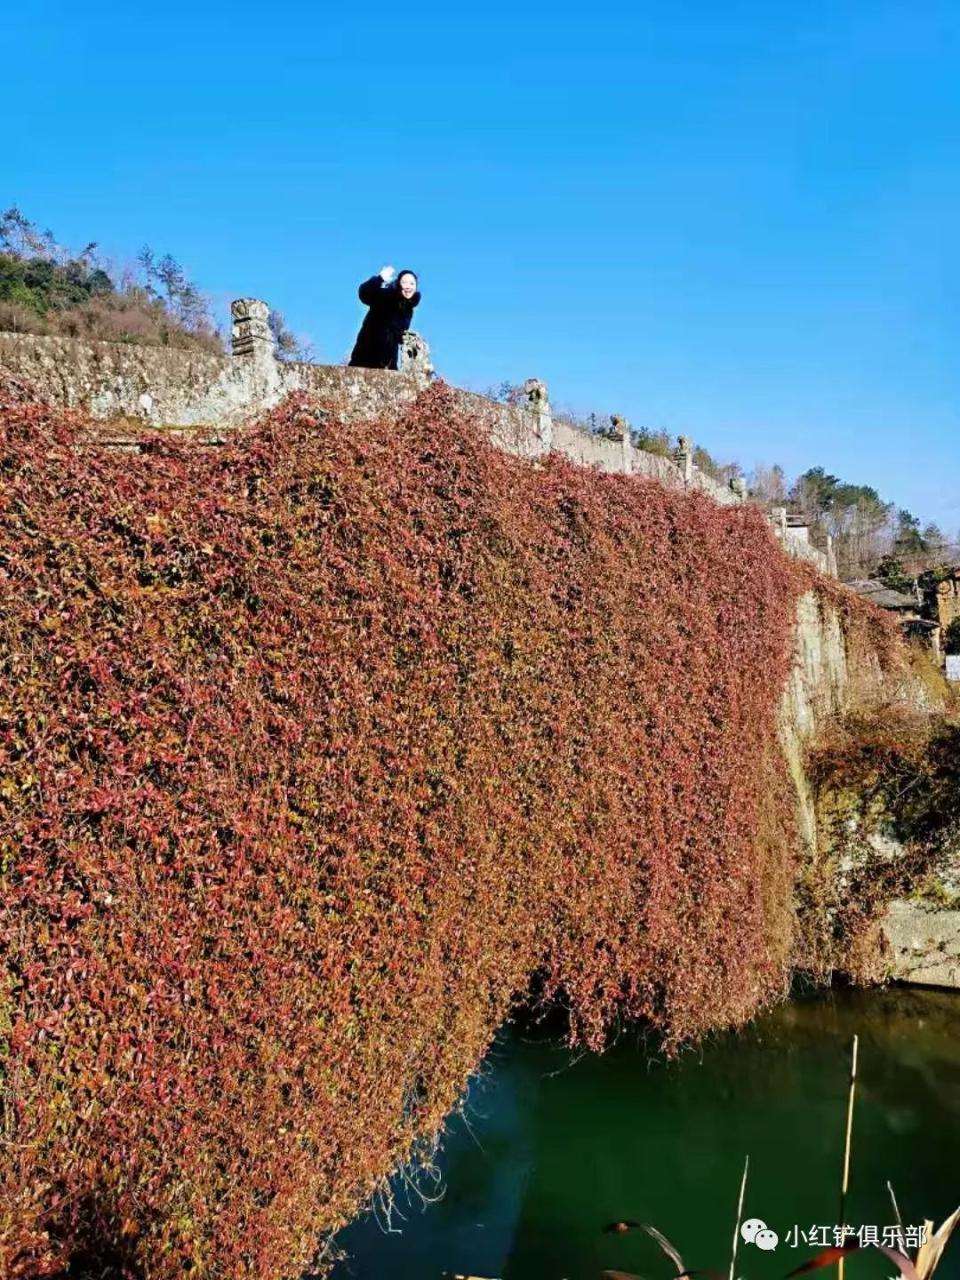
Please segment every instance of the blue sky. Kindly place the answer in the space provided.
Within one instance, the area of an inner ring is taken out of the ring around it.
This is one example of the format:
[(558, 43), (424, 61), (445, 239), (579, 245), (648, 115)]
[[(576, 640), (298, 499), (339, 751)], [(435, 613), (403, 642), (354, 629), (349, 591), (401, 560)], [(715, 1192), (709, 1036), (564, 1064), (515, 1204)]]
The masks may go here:
[(149, 8), (103, 0), (6, 5), (0, 198), (76, 246), (94, 238), (116, 259), (132, 258), (145, 242), (178, 258), (221, 310), (234, 295), (262, 296), (314, 343), (318, 361), (337, 362), (349, 349), (362, 314), (355, 286), (386, 262), (419, 270), (424, 298), (417, 321), (445, 378), (477, 389), (539, 375), (559, 406), (627, 414), (635, 424), (687, 433), (722, 459), (783, 464), (789, 475), (818, 464), (956, 532), (960, 524), (960, 2), (837, 0), (510, 4), (495, 0), (465, 10), (433, 0), (359, 6), (174, 0)]

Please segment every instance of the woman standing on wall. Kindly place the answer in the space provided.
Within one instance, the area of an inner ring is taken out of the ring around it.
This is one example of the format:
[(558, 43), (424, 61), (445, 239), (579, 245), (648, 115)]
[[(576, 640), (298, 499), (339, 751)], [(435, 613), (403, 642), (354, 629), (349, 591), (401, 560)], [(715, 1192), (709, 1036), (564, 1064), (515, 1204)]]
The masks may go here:
[(398, 352), (402, 335), (409, 327), (414, 309), (418, 304), (421, 296), (417, 288), (417, 276), (411, 271), (405, 270), (394, 280), (394, 267), (385, 265), (380, 272), (359, 286), (359, 298), (369, 309), (360, 330), (349, 362), (350, 366), (394, 370), (398, 369)]

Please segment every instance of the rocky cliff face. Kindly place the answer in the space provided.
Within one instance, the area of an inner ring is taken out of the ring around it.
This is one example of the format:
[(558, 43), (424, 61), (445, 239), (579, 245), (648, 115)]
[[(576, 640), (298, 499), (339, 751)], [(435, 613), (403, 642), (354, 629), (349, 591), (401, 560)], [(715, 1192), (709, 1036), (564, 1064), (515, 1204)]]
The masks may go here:
[(850, 683), (845, 638), (837, 611), (825, 606), (814, 591), (809, 591), (800, 598), (797, 609), (795, 662), (782, 698), (780, 723), (781, 735), (792, 780), (796, 789), (801, 837), (806, 855), (813, 860), (818, 856), (816, 811), (812, 789), (805, 770), (805, 752), (829, 717), (843, 713), (848, 700)]
[[(811, 590), (798, 601), (795, 662), (781, 704), (781, 739), (795, 789), (802, 849), (809, 876), (823, 886), (834, 905), (857, 890), (871, 876), (896, 888), (905, 880), (921, 887), (906, 896), (894, 892), (867, 942), (874, 976), (932, 985), (960, 987), (960, 847), (941, 822), (893, 812), (882, 779), (883, 765), (874, 762), (872, 776), (842, 786), (832, 772), (819, 778), (811, 768), (811, 755), (832, 727), (856, 717), (873, 717), (879, 724), (908, 722), (914, 735), (929, 731), (943, 714), (946, 691), (930, 671), (924, 677), (909, 660), (885, 667), (878, 650), (852, 637), (837, 604)], [(915, 786), (924, 773), (918, 757), (914, 772), (901, 785)], [(827, 906), (827, 916), (833, 918), (836, 909)]]

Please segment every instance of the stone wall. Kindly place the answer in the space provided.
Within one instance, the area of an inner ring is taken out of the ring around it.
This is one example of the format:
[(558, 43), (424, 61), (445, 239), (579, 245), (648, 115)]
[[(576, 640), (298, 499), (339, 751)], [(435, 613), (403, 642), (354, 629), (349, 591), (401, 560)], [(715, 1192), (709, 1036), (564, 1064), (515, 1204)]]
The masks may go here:
[[(295, 391), (336, 400), (346, 415), (358, 422), (398, 412), (428, 385), (433, 372), (427, 345), (417, 334), (404, 335), (399, 372), (277, 361), (265, 303), (241, 298), (233, 303), (233, 355), (221, 356), (186, 350), (0, 332), (0, 368), (29, 383), (40, 398), (61, 407), (81, 409), (106, 422), (122, 422), (108, 437), (115, 446), (136, 448), (135, 432), (124, 432), (123, 420), (164, 429), (213, 428), (203, 435), (208, 440), (257, 417)], [(507, 452), (533, 458), (551, 451), (561, 452), (577, 463), (607, 471), (648, 476), (667, 486), (703, 491), (721, 504), (743, 502), (744, 489), (719, 483), (692, 464), (693, 445), (683, 438), (673, 459), (633, 448), (628, 422), (618, 416), (612, 419), (611, 438), (600, 437), (553, 418), (546, 387), (537, 379), (528, 380), (521, 405), (506, 405), (468, 391), (453, 389), (462, 409), (481, 424), (491, 440)], [(836, 572), (826, 556), (775, 521), (774, 530), (788, 552), (814, 561), (823, 572)]]
[(793, 667), (780, 703), (780, 738), (796, 794), (800, 834), (806, 857), (814, 862), (820, 857), (815, 799), (805, 769), (806, 751), (815, 739), (822, 724), (845, 709), (849, 699), (849, 674), (843, 630), (835, 610), (823, 608), (815, 593), (807, 592), (798, 602), (794, 640), (795, 647)]
[(960, 569), (954, 569), (949, 577), (935, 586), (935, 602), (937, 619), (941, 627), (945, 630), (956, 619), (960, 616)]
[[(102, 420), (124, 418), (159, 427), (234, 427), (259, 416), (292, 392), (301, 391), (340, 401), (348, 415), (359, 420), (394, 412), (415, 398), (430, 376), (429, 356), (424, 344), (404, 344), (407, 368), (400, 372), (283, 362), (274, 359), (272, 343), (260, 330), (261, 318), (248, 319), (254, 299), (234, 304), (236, 355), (223, 356), (178, 349), (6, 333), (0, 333), (0, 367), (29, 382), (41, 398), (58, 406), (81, 409)], [(492, 440), (509, 452), (531, 457), (555, 449), (583, 465), (647, 475), (671, 485), (685, 485), (681, 470), (674, 461), (635, 449), (628, 442), (608, 440), (553, 420), (544, 385), (531, 379), (526, 405), (503, 405), (471, 392), (454, 390), (464, 409), (484, 424)], [(694, 469), (685, 486), (704, 490), (723, 503), (740, 501), (740, 496)]]
[[(855, 665), (851, 660), (838, 610), (809, 592), (798, 601), (794, 665), (780, 704), (780, 737), (794, 786), (804, 857), (815, 863), (835, 854), (818, 821), (817, 802), (805, 768), (806, 753), (830, 719), (858, 709), (894, 703), (916, 712), (937, 713), (941, 704), (922, 679), (907, 668), (892, 679), (885, 675), (875, 654), (857, 652)], [(886, 947), (885, 971), (890, 978), (907, 983), (960, 988), (960, 858), (950, 857), (938, 869), (946, 903), (897, 897), (888, 904), (881, 925)], [(877, 833), (870, 842), (879, 861), (902, 857), (906, 849), (887, 835)]]
[(289, 393), (302, 390), (343, 400), (347, 412), (361, 420), (394, 410), (416, 397), (418, 387), (413, 380), (395, 373), (330, 366), (303, 365), (253, 357), (224, 356), (179, 349), (104, 342), (85, 343), (69, 338), (0, 333), (0, 368), (28, 382), (40, 398), (59, 407), (82, 409), (101, 421), (127, 419), (158, 428), (206, 426), (230, 429), (251, 421), (280, 402)]
[(891, 977), (911, 984), (960, 988), (960, 911), (909, 900), (897, 899), (889, 905), (883, 923), (884, 932), (889, 949), (889, 972)]
[(260, 388), (254, 386), (249, 362), (197, 351), (102, 342), (87, 343), (61, 337), (0, 333), (0, 368), (27, 381), (40, 398), (59, 407), (84, 410), (97, 418), (127, 417), (158, 425), (230, 424), (245, 420)]
[[(402, 411), (430, 381), (429, 350), (417, 335), (409, 335), (403, 347), (405, 367), (397, 372), (276, 361), (263, 304), (246, 298), (234, 304), (234, 355), (222, 356), (177, 349), (0, 333), (0, 369), (28, 382), (40, 398), (61, 407), (81, 409), (106, 423), (104, 438), (114, 444), (136, 448), (136, 435), (122, 420), (164, 428), (211, 428), (202, 438), (215, 441), (221, 433), (256, 418), (294, 391), (337, 401), (341, 411), (358, 423)], [(721, 485), (692, 465), (692, 443), (682, 439), (673, 459), (633, 448), (627, 421), (614, 417), (610, 437), (600, 437), (553, 418), (545, 385), (531, 378), (521, 405), (501, 404), (471, 392), (452, 389), (462, 409), (482, 425), (491, 440), (509, 453), (534, 458), (554, 449), (581, 465), (646, 476), (671, 487), (700, 490), (724, 504), (744, 501), (743, 488)], [(809, 858), (819, 858), (816, 806), (804, 769), (804, 755), (822, 723), (870, 694), (866, 687), (883, 683), (879, 668), (860, 655), (856, 672), (851, 671), (841, 622), (835, 610), (809, 592), (799, 602), (795, 635), (796, 657), (780, 706), (781, 739), (796, 791), (802, 838)], [(892, 975), (913, 981), (960, 984), (960, 915), (899, 902), (892, 904), (885, 926), (892, 949)], [(823, 572), (837, 573), (832, 556), (810, 545), (807, 530), (788, 525), (785, 512), (775, 512), (770, 523), (787, 552), (814, 562)], [(942, 593), (951, 617), (958, 590), (953, 582)]]

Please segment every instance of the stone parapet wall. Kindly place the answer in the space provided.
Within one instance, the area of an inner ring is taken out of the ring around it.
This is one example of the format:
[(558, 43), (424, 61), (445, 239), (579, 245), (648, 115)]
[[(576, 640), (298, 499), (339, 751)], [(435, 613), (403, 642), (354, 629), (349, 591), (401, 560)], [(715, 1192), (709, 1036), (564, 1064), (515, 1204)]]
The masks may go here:
[[(397, 412), (429, 383), (432, 367), (427, 344), (416, 334), (405, 335), (400, 372), (279, 361), (275, 357), (265, 304), (253, 299), (240, 299), (232, 306), (234, 355), (219, 356), (199, 351), (0, 332), (0, 368), (29, 384), (40, 398), (59, 407), (81, 409), (104, 421), (124, 419), (160, 428), (233, 428), (258, 417), (291, 393), (302, 392), (337, 401), (342, 412), (357, 422)], [(692, 465), (692, 445), (684, 439), (675, 459), (645, 452), (631, 445), (629, 426), (622, 417), (612, 419), (620, 439), (604, 438), (553, 418), (544, 384), (532, 378), (524, 387), (526, 401), (520, 405), (502, 404), (475, 393), (453, 388), (453, 394), (465, 412), (480, 422), (495, 445), (518, 456), (535, 457), (554, 450), (585, 466), (650, 477), (667, 486), (702, 491), (721, 504), (742, 503), (744, 491), (717, 482)], [(794, 539), (781, 538), (787, 551), (814, 560), (825, 573), (833, 568), (821, 552)], [(128, 443), (121, 434), (111, 433), (114, 444)]]
[(261, 389), (252, 383), (248, 362), (198, 351), (105, 342), (84, 343), (74, 339), (0, 332), (0, 368), (27, 382), (41, 399), (59, 407), (84, 410), (97, 418), (128, 417), (159, 425), (231, 424), (249, 417), (249, 403)]
[(685, 481), (680, 468), (670, 458), (636, 449), (632, 445), (593, 434), (564, 422), (555, 422), (553, 428), (554, 447), (580, 465), (597, 467), (605, 472), (638, 474), (652, 478), (669, 487), (690, 488), (706, 491), (716, 500), (724, 504), (737, 503), (740, 498), (727, 486), (721, 485), (699, 471), (694, 471), (689, 481)]
[(833, 577), (837, 577), (837, 563), (832, 547), (824, 551), (815, 546), (809, 540), (807, 529), (788, 528), (782, 533), (774, 522), (774, 530), (785, 551), (795, 558), (807, 560), (816, 566), (820, 572)]
[[(126, 418), (161, 427), (232, 427), (251, 420), (293, 392), (301, 391), (339, 401), (348, 415), (360, 420), (398, 409), (414, 399), (424, 384), (421, 378), (403, 373), (277, 361), (253, 345), (243, 330), (241, 355), (221, 356), (187, 350), (6, 333), (0, 333), (0, 367), (30, 383), (40, 397), (61, 407), (83, 409), (98, 419)], [(484, 424), (492, 440), (508, 452), (532, 457), (555, 449), (581, 464), (612, 472), (628, 471), (653, 477), (664, 483), (704, 490), (721, 503), (739, 502), (738, 495), (695, 470), (687, 482), (675, 462), (552, 420), (543, 385), (541, 399), (526, 406), (503, 405), (475, 393), (453, 389), (464, 409)]]
[(821, 549), (810, 542), (810, 531), (808, 527), (791, 523), (786, 506), (775, 506), (768, 511), (768, 516), (777, 537), (784, 549), (795, 558), (809, 560), (824, 574), (834, 577), (839, 575), (832, 540), (828, 534), (826, 549)]

